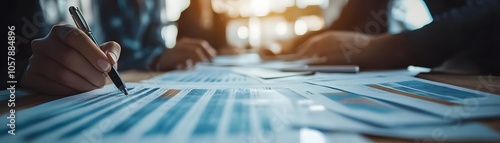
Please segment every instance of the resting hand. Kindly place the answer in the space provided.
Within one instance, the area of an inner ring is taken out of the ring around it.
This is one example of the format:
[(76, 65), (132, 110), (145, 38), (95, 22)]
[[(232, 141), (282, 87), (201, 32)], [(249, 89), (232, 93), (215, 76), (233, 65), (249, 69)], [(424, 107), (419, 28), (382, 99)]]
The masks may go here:
[(200, 62), (208, 61), (212, 59), (216, 56), (216, 52), (213, 48), (207, 41), (199, 39), (188, 38), (184, 38), (179, 40), (175, 47), (171, 49), (166, 50), (157, 58), (156, 62), (153, 63), (152, 67), (156, 70), (161, 71), (165, 71), (177, 69), (187, 69), (193, 66), (195, 63)]
[(414, 57), (412, 50), (413, 50), (407, 39), (404, 38), (400, 35), (391, 35), (389, 34), (385, 35), (373, 36), (360, 33), (350, 32), (327, 32), (313, 37), (298, 47), (299, 50), (298, 55), (304, 58), (318, 58), (327, 59), (325, 64), (338, 65), (359, 65), (364, 68), (374, 68), (378, 69), (395, 68), (406, 66), (411, 63)]

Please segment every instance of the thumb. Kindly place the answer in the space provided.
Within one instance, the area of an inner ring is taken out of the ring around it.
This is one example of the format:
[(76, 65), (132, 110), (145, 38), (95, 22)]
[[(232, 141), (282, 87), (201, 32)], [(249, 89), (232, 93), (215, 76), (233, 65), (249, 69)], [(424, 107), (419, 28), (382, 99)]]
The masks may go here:
[(121, 51), (121, 47), (117, 42), (111, 41), (109, 42), (108, 42), (101, 44), (101, 48), (108, 58), (109, 63), (116, 67), (118, 61), (120, 56)]

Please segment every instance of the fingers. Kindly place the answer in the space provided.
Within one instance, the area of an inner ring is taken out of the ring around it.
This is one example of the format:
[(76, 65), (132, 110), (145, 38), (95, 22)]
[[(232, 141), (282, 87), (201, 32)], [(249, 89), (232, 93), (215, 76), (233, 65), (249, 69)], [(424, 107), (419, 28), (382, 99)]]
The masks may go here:
[[(31, 76), (29, 80), (32, 81), (34, 81), (35, 82), (30, 84), (34, 84), (37, 85), (32, 87), (31, 89), (35, 90), (41, 93), (52, 95), (64, 96), (76, 94), (81, 92), (75, 90), (63, 85), (53, 81), (39, 74), (34, 74), (36, 75)], [(30, 87), (32, 85), (27, 85), (27, 87)]]
[(193, 62), (191, 59), (189, 59), (185, 60), (186, 61), (180, 63), (176, 65), (176, 70), (185, 70), (192, 69), (194, 67)]
[(188, 38), (184, 38), (179, 41), (180, 44), (187, 44), (191, 46), (189, 47), (196, 49), (194, 50), (198, 50), (199, 49), (208, 60), (209, 60), (213, 59), (216, 55), (217, 54), (215, 49), (206, 41), (201, 39)]
[[(196, 52), (190, 52), (184, 49), (186, 49), (187, 48), (180, 47), (179, 48), (166, 50), (158, 57), (158, 61), (157, 62), (154, 66), (156, 70), (164, 71), (173, 70), (181, 70), (188, 69), (195, 66), (193, 65), (200, 59), (192, 59), (199, 56), (197, 54), (196, 56)], [(178, 46), (177, 44), (176, 47)], [(195, 55), (193, 56), (194, 53)]]
[[(77, 51), (65, 44), (61, 42), (50, 42), (39, 40), (33, 40), (32, 46), (34, 54), (33, 59), (37, 60), (31, 60), (30, 63), (31, 65), (36, 66), (44, 65), (46, 63), (39, 63), (44, 62), (49, 60), (62, 65), (61, 68), (65, 68), (77, 74), (85, 79), (96, 87), (100, 87), (103, 81), (103, 72), (98, 70), (90, 63)], [(35, 70), (41, 70), (45, 72), (52, 69), (46, 68), (36, 68)], [(46, 73), (50, 75), (46, 75), (48, 78), (54, 74)]]
[(53, 27), (50, 33), (49, 37), (56, 37), (62, 42), (66, 44), (80, 53), (90, 63), (97, 69), (102, 72), (109, 72), (111, 68), (111, 64), (110, 64), (107, 56), (102, 52), (100, 48), (96, 46), (94, 42), (82, 31), (74, 27), (66, 25), (58, 25)]
[(216, 51), (211, 47), (209, 43), (203, 40), (197, 39), (188, 38), (180, 39), (173, 49), (165, 50), (160, 56), (157, 61), (153, 66), (157, 69), (163, 70), (184, 69), (188, 69), (194, 66), (197, 62), (204, 61), (208, 61), (212, 59), (216, 56)]
[(208, 61), (208, 58), (207, 58), (205, 53), (203, 52), (204, 50), (197, 48), (196, 50), (195, 48), (195, 53), (197, 56), (199, 60), (200, 58), (200, 61)]
[(36, 74), (40, 74), (54, 82), (56, 82), (60, 84), (80, 92), (83, 92), (95, 89), (104, 86), (105, 82), (105, 74), (101, 73), (100, 75), (94, 78), (99, 78), (100, 82), (97, 86), (85, 79), (83, 77), (67, 68), (56, 61), (52, 60), (51, 58), (47, 58), (34, 56), (31, 60), (31, 68)]
[(301, 49), (300, 50), (298, 53), (298, 55), (304, 58), (312, 56), (316, 51), (315, 47), (314, 49), (313, 47), (314, 41), (310, 41), (310, 40), (306, 42), (297, 48)]
[(313, 37), (309, 39), (304, 43), (297, 48), (301, 49), (298, 51), (299, 56), (306, 57), (311, 57), (315, 56), (329, 54), (333, 54), (331, 53), (323, 53), (323, 51), (327, 51), (330, 49), (335, 49), (337, 45), (336, 44), (338, 40), (338, 38), (335, 33), (328, 32), (326, 32), (319, 35)]
[(28, 67), (27, 72), (24, 74), (23, 79), (24, 82), (21, 82), (22, 86), (39, 92), (44, 94), (55, 95), (70, 95), (75, 94), (80, 92), (54, 81), (42, 75), (37, 73), (33, 73), (30, 69), (32, 67)]
[(179, 61), (179, 62), (183, 62), (187, 60), (188, 59), (192, 59), (194, 63), (199, 62), (209, 61), (208, 60), (208, 59), (203, 52), (201, 47), (197, 47), (190, 44), (184, 43), (180, 43), (176, 45), (175, 49), (171, 50), (177, 54), (179, 54), (183, 55)]
[(120, 54), (121, 48), (116, 42), (110, 42), (102, 44), (103, 50), (105, 50), (106, 54), (82, 31), (74, 27), (66, 25), (59, 25), (53, 27), (48, 35), (44, 38), (33, 40), (31, 44), (33, 51), (33, 55), (29, 62), (29, 67), (24, 74), (22, 81), (23, 86), (48, 94), (57, 95), (68, 95), (87, 91), (102, 87), (106, 82), (107, 73), (111, 68), (112, 64), (116, 64)]
[(111, 41), (103, 44), (101, 44), (101, 48), (104, 52), (108, 58), (111, 64), (116, 66), (116, 64), (119, 59), (121, 51), (121, 46), (117, 43), (113, 41)]

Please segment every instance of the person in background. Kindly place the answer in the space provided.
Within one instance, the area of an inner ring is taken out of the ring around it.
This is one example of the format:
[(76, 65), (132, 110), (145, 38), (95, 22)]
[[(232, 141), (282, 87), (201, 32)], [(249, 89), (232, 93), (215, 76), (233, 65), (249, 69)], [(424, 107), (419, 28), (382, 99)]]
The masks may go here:
[(180, 19), (177, 21), (179, 30), (178, 38), (189, 37), (203, 39), (208, 41), (212, 45), (219, 55), (231, 55), (240, 54), (240, 51), (236, 48), (229, 45), (226, 38), (226, 29), (229, 19), (226, 15), (222, 14), (218, 14), (213, 11), (210, 0), (190, 0), (190, 6), (185, 10), (181, 14)]
[[(158, 71), (165, 71), (177, 69), (183, 69), (188, 68), (197, 62), (210, 60), (216, 55), (216, 51), (206, 40), (195, 38), (184, 37), (180, 39), (172, 49), (168, 49), (161, 35), (161, 28), (163, 27), (160, 16), (160, 12), (161, 6), (160, 1), (150, 0), (109, 0), (105, 1), (95, 0), (95, 5), (99, 12), (98, 16), (103, 35), (104, 41), (115, 41), (122, 44), (122, 54), (124, 58), (118, 64), (121, 70), (136, 69), (152, 69)], [(194, 25), (185, 25), (195, 27)]]
[[(400, 33), (386, 33), (387, 21), (383, 22), (380, 29), (381, 33), (370, 33), (366, 31), (359, 31), (355, 30), (356, 24), (363, 29), (367, 25), (369, 21), (380, 21), (365, 19), (365, 25), (359, 25), (354, 21), (343, 23), (342, 17), (350, 16), (352, 14), (363, 13), (367, 16), (370, 12), (362, 9), (360, 11), (346, 10), (342, 12), (340, 21), (333, 24), (334, 28), (311, 37), (297, 46), (294, 51), (302, 57), (319, 57), (326, 58), (326, 64), (333, 65), (360, 65), (362, 69), (382, 69), (403, 68), (412, 65), (434, 68), (439, 66), (442, 68), (436, 68), (445, 72), (461, 74), (469, 73), (474, 74), (489, 74), (500, 75), (500, 64), (495, 63), (500, 60), (500, 43), (496, 41), (500, 38), (500, 2), (496, 0), (473, 1), (453, 0), (436, 1), (424, 0), (434, 20), (425, 26), (416, 30), (404, 31)], [(346, 8), (364, 5), (364, 1), (350, 0)], [(355, 27), (349, 27), (351, 23)], [(381, 11), (373, 10), (376, 13)]]
[[(382, 34), (388, 32), (388, 28), (387, 24), (380, 25), (379, 30), (375, 31), (371, 29), (366, 29), (365, 26), (369, 23), (375, 21), (388, 21), (388, 15), (382, 12), (386, 12), (389, 4), (391, 0), (364, 1), (362, 0), (350, 0), (340, 11), (339, 17), (332, 22), (329, 27), (319, 31), (313, 31), (309, 32), (303, 36), (298, 37), (292, 41), (291, 40), (289, 46), (284, 46), (281, 54), (293, 54), (298, 52), (298, 46), (313, 37), (325, 32), (334, 31), (354, 31), (362, 33), (370, 33), (371, 35), (375, 35)], [(372, 12), (376, 12), (376, 17), (373, 16)]]

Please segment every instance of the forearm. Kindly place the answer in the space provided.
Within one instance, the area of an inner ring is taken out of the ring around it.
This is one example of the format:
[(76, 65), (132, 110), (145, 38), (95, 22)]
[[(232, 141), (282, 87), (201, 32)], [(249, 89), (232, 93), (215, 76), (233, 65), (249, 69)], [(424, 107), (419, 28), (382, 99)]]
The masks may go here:
[(500, 15), (498, 4), (493, 1), (488, 1), (493, 3), (491, 4), (477, 5), (471, 5), (458, 9), (452, 11), (435, 19), (435, 21), (428, 25), (420, 29), (403, 33), (401, 34), (408, 39), (415, 48), (413, 51), (415, 51), (418, 58), (414, 64), (417, 65), (432, 67), (440, 64), (460, 51), (466, 50), (469, 48), (478, 48), (478, 50), (485, 50), (482, 48), (489, 48), (486, 46), (477, 45), (485, 43), (492, 42), (496, 34), (498, 38), (500, 21), (498, 19)]
[[(159, 15), (158, 5), (147, 11), (140, 11), (137, 5), (123, 1), (113, 0), (115, 1), (99, 1), (97, 6), (99, 7), (100, 13), (100, 26), (102, 27), (105, 41), (117, 41), (122, 47), (121, 57), (118, 63), (119, 67), (119, 70), (140, 69), (147, 69), (153, 62), (155, 58), (165, 50), (165, 44), (160, 34), (162, 25)], [(142, 16), (149, 16), (148, 21), (140, 20), (135, 17), (134, 12)]]
[(147, 69), (152, 65), (154, 64), (155, 60), (165, 49), (160, 47), (156, 48), (152, 47), (143, 48), (139, 50), (135, 50), (134, 48), (126, 47), (122, 47), (122, 50), (121, 57), (118, 63), (119, 67), (119, 70), (126, 70), (137, 69), (142, 70)]

